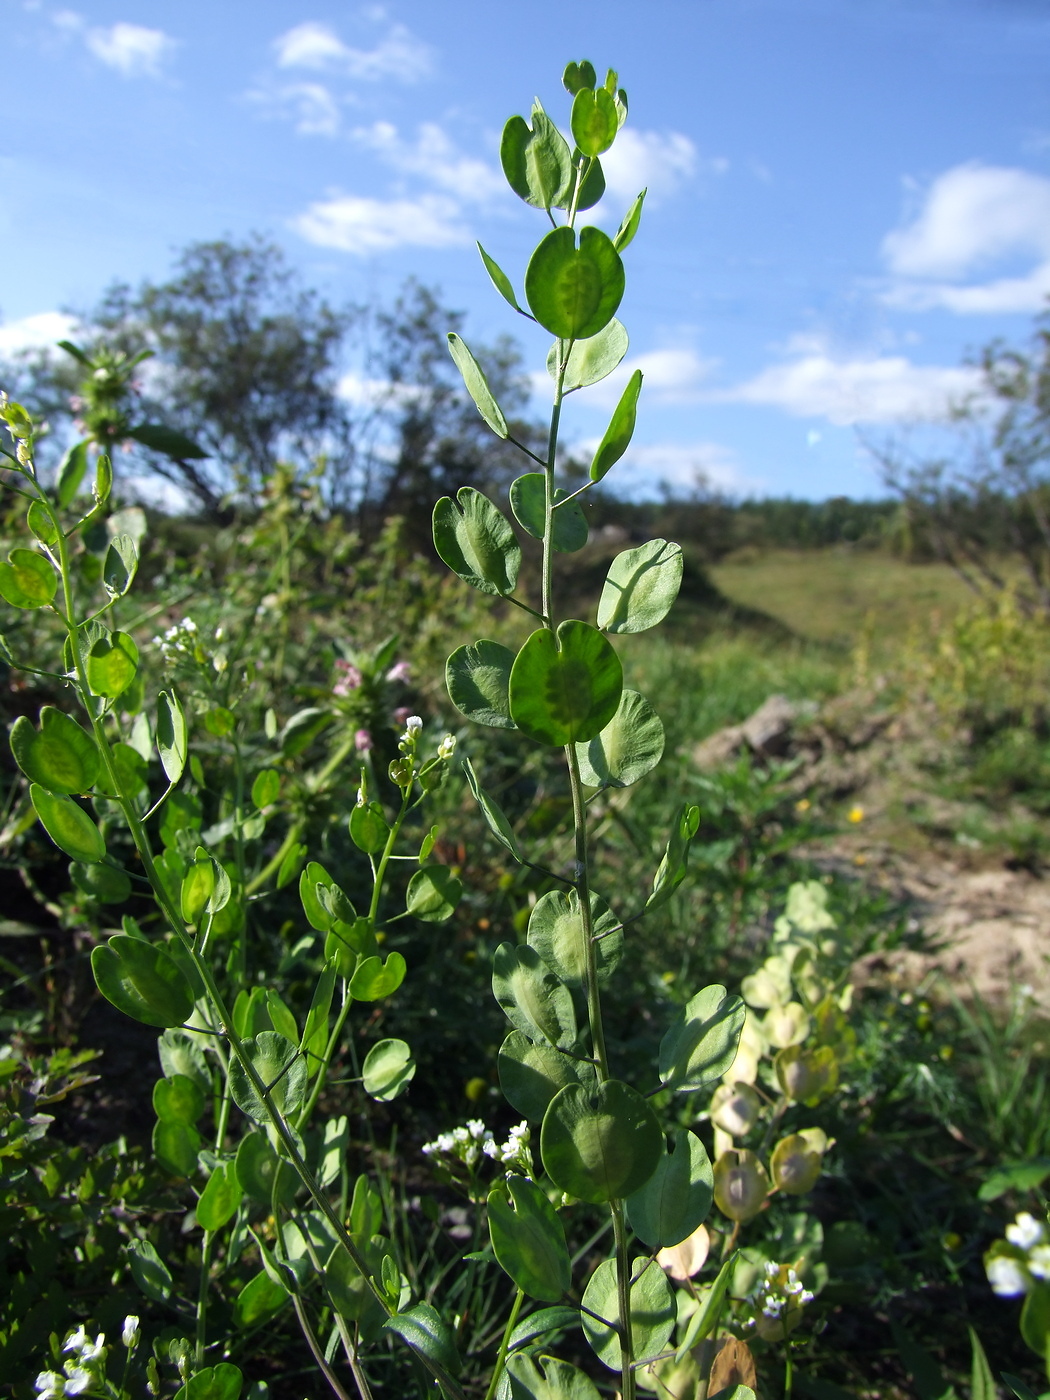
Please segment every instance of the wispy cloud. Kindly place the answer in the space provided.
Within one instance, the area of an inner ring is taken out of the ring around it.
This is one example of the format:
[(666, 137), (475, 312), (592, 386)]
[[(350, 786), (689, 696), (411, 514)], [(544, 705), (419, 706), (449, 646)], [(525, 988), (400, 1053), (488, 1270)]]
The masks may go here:
[[(632, 199), (644, 188), (648, 188), (650, 195), (658, 198), (672, 193), (697, 173), (699, 158), (695, 145), (687, 136), (678, 132), (639, 131), (627, 125), (619, 134), (613, 147), (601, 158), (608, 191), (620, 199)], [(719, 172), (728, 166), (723, 162), (713, 162), (708, 167)]]
[[(716, 442), (701, 441), (692, 443), (633, 444), (608, 477), (608, 485), (617, 495), (631, 499), (651, 499), (661, 487), (679, 494), (710, 488), (736, 494), (762, 489), (763, 483), (747, 477), (732, 450)], [(577, 451), (588, 456), (597, 448), (599, 439), (577, 443)]]
[(408, 83), (417, 81), (431, 72), (432, 60), (430, 48), (416, 38), (404, 25), (395, 24), (373, 49), (362, 49), (346, 44), (330, 26), (314, 21), (307, 21), (292, 28), (272, 41), (277, 63), (280, 68), (301, 68), (342, 74), (350, 78), (365, 81), (379, 81), (391, 78)]
[(71, 337), (77, 323), (74, 317), (60, 311), (45, 311), (0, 325), (0, 356), (9, 357), (24, 351), (44, 349), (54, 345), (56, 341)]
[[(1050, 178), (1023, 170), (971, 162), (950, 169), (934, 180), (914, 218), (885, 237), (882, 251), (894, 281), (884, 297), (891, 304), (913, 309), (944, 308), (960, 314), (1029, 312), (1041, 309), (1050, 293)], [(1028, 266), (1018, 274), (1017, 265)]]
[(51, 22), (57, 30), (66, 35), (79, 37), (93, 56), (125, 77), (162, 77), (164, 65), (178, 46), (177, 41), (163, 31), (124, 21), (106, 27), (88, 26), (82, 15), (73, 10), (63, 9), (51, 15)]
[(460, 221), (460, 207), (456, 201), (439, 195), (425, 195), (418, 199), (381, 200), (350, 195), (336, 195), (328, 199), (315, 202), (293, 220), (292, 227), (309, 242), (354, 254), (368, 254), (402, 246), (442, 247), (469, 243), (469, 231)]
[(482, 202), (506, 193), (506, 184), (501, 172), (481, 159), (464, 155), (436, 122), (420, 124), (416, 140), (405, 140), (393, 124), (379, 120), (370, 126), (356, 128), (350, 132), (351, 139), (374, 153), (397, 172), (416, 175), (465, 201)]

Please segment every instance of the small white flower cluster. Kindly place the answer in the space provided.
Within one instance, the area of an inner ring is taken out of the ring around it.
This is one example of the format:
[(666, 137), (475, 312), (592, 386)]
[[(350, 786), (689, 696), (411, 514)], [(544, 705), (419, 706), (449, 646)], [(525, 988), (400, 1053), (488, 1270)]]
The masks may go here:
[(455, 751), (457, 741), (455, 736), (451, 734), (446, 734), (439, 745), (437, 753), (438, 759), (443, 761), (447, 761), (451, 759)]
[(533, 1162), (529, 1145), (531, 1132), (527, 1122), (523, 1121), (510, 1129), (507, 1141), (501, 1145), (496, 1142), (492, 1134), (488, 1134), (483, 1146), (483, 1150), (486, 1156), (529, 1177), (533, 1176)]
[(181, 621), (168, 628), (163, 634), (158, 634), (152, 638), (152, 644), (160, 647), (163, 659), (166, 663), (171, 663), (179, 659), (180, 655), (191, 655), (198, 644), (198, 627), (191, 617), (184, 617)]
[[(103, 1383), (107, 1350), (104, 1333), (99, 1333), (92, 1342), (83, 1324), (69, 1334), (62, 1347), (63, 1354), (69, 1354), (69, 1359), (64, 1364), (64, 1374), (50, 1370), (39, 1373), (35, 1381), (35, 1389), (40, 1400), (56, 1400), (60, 1397), (81, 1395), (91, 1387)], [(125, 1320), (121, 1336), (124, 1347), (130, 1350), (136, 1346), (140, 1335), (139, 1318), (130, 1314)]]
[(797, 1309), (812, 1301), (814, 1294), (805, 1288), (793, 1268), (767, 1261), (765, 1268), (766, 1279), (762, 1280), (749, 1296), (748, 1301), (766, 1317), (775, 1320), (782, 1318), (787, 1311)]
[(424, 1144), (421, 1150), (424, 1155), (433, 1155), (438, 1154), (451, 1156), (461, 1161), (468, 1167), (474, 1167), (485, 1150), (485, 1145), (493, 1139), (493, 1135), (480, 1119), (468, 1120), (466, 1127), (458, 1127), (450, 1132), (441, 1133), (434, 1141)]
[(1020, 1296), (1030, 1291), (1035, 1280), (1050, 1279), (1050, 1244), (1047, 1240), (1047, 1228), (1028, 1212), (1020, 1212), (1005, 1231), (1006, 1240), (1011, 1248), (1002, 1248), (1002, 1241), (986, 1255), (985, 1264), (987, 1278), (994, 1293), (1004, 1297)]

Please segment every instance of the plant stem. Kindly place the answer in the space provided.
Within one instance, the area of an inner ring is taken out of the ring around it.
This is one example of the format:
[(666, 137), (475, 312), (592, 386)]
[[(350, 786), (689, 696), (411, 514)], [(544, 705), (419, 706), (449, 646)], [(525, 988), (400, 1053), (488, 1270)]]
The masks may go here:
[(515, 1299), (504, 1331), (494, 1369), (484, 1400), (494, 1400), (499, 1383), (505, 1364), (511, 1336), (517, 1321), (518, 1315), (524, 1299), (524, 1292), (519, 1288), (516, 1293)]
[(206, 1326), (211, 1263), (211, 1252), (213, 1240), (213, 1232), (205, 1229), (202, 1244), (199, 1286), (196, 1314), (196, 1365), (203, 1368), (205, 1358), (206, 1342)]
[(573, 808), (575, 839), (575, 887), (578, 893), (585, 959), (586, 997), (593, 1052), (597, 1065), (599, 1083), (609, 1078), (609, 1070), (597, 976), (597, 950), (593, 935), (593, 924), (590, 898), (588, 837), (583, 789), (575, 746), (571, 743), (565, 746), (565, 756), (569, 774)]
[(633, 1334), (631, 1314), (631, 1262), (629, 1257), (627, 1232), (622, 1201), (616, 1200), (610, 1202), (613, 1223), (617, 1269), (618, 1313), (620, 1318), (621, 1390), (622, 1400), (635, 1400), (636, 1393), (633, 1363)]

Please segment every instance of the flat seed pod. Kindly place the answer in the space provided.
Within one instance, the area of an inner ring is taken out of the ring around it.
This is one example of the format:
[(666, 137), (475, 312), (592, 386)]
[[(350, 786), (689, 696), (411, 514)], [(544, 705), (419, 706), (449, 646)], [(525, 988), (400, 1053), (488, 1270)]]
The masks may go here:
[(596, 1081), (594, 1069), (589, 1063), (577, 1060), (552, 1048), (547, 1044), (534, 1042), (520, 1030), (514, 1030), (506, 1038), (498, 1054), (498, 1071), (502, 1092), (512, 1107), (528, 1121), (540, 1123), (552, 1099), (567, 1084), (582, 1084), (593, 1085)]
[[(513, 512), (519, 524), (534, 538), (543, 539), (546, 509), (546, 495), (545, 474), (541, 472), (529, 472), (516, 479), (510, 489), (510, 500)], [(552, 546), (558, 552), (569, 553), (577, 551), (586, 545), (588, 537), (588, 525), (579, 502), (574, 501), (554, 511)], [(555, 488), (554, 503), (565, 500), (568, 493), (561, 488)]]
[(494, 997), (513, 1025), (531, 1040), (567, 1050), (575, 1046), (578, 1034), (576, 1018), (571, 993), (533, 948), (503, 943), (496, 950), (493, 958), (492, 987)]
[(516, 727), (510, 716), (509, 681), (515, 654), (508, 648), (496, 642), (483, 639), (471, 645), (462, 646), (452, 653), (446, 664), (446, 684), (450, 699), (467, 718), (490, 727), (512, 729)]
[(616, 652), (599, 631), (582, 621), (568, 621), (561, 623), (556, 634), (546, 628), (536, 629), (524, 643), (513, 665), (510, 680), (511, 717), (523, 733), (541, 743), (557, 747), (594, 738), (614, 716), (622, 693), (622, 667)]
[(457, 493), (456, 502), (446, 495), (435, 504), (433, 515), (433, 536), (436, 550), (445, 564), (467, 583), (483, 592), (497, 596), (508, 596), (515, 588), (521, 561), (521, 552), (512, 528), (503, 513), (481, 493), (470, 487), (462, 487)]
[(707, 1217), (713, 1197), (713, 1174), (711, 1164), (703, 1144), (694, 1133), (682, 1128), (675, 1133), (672, 1151), (664, 1153), (653, 1175), (639, 1191), (628, 1198), (626, 1205), (629, 1222), (636, 1235), (652, 1250), (679, 1244), (693, 1233)]
[(40, 712), (40, 729), (36, 730), (27, 716), (20, 716), (12, 727), (10, 735), (11, 750), (19, 767), (29, 780), (54, 795), (68, 795), (88, 792), (97, 780), (100, 768), (100, 757), (94, 738), (85, 732), (74, 719), (52, 706), (44, 706)]
[(613, 143), (619, 129), (619, 122), (615, 103), (611, 94), (603, 88), (592, 90), (584, 88), (576, 93), (571, 114), (571, 129), (578, 148), (587, 157), (597, 157), (604, 153)]
[(625, 550), (612, 561), (598, 606), (597, 622), (600, 629), (616, 634), (637, 633), (653, 627), (664, 619), (677, 597), (681, 584), (684, 562), (680, 545), (656, 538), (636, 548)]
[(401, 1039), (387, 1039), (379, 1042), (372, 1047), (365, 1059), (362, 1070), (364, 1091), (377, 1101), (388, 1102), (397, 1098), (408, 1086), (416, 1073), (416, 1064), (412, 1059), (410, 1047)]
[(625, 287), (625, 274), (621, 260), (608, 236), (592, 225), (582, 228), (578, 247), (574, 230), (562, 225), (545, 236), (532, 255), (525, 275), (525, 294), (530, 308), (537, 321), (552, 334), (563, 340), (586, 339), (596, 335), (608, 325), (618, 309)]
[(30, 783), (30, 797), (35, 811), (42, 825), (53, 842), (72, 859), (83, 864), (91, 864), (104, 860), (106, 853), (105, 842), (99, 829), (84, 810), (69, 797), (54, 795), (35, 783)]
[[(593, 337), (575, 340), (567, 358), (562, 386), (564, 394), (597, 383), (613, 372), (623, 360), (629, 347), (628, 333), (622, 323), (615, 316), (603, 330)], [(561, 342), (556, 341), (548, 353), (547, 368), (552, 378), (556, 378)]]
[[(674, 1328), (676, 1316), (675, 1296), (662, 1270), (647, 1257), (633, 1260), (630, 1299), (632, 1354), (635, 1362), (645, 1362), (660, 1354), (668, 1343)], [(615, 1260), (605, 1260), (594, 1272), (583, 1295), (582, 1325), (586, 1337), (599, 1359), (611, 1370), (620, 1370), (621, 1352), (619, 1336), (620, 1312)], [(599, 1322), (591, 1313), (608, 1320), (609, 1325)]]
[(664, 1036), (660, 1046), (659, 1065), (660, 1078), (666, 1086), (678, 1092), (698, 1091), (716, 1082), (726, 1073), (735, 1058), (745, 1016), (745, 1007), (740, 997), (728, 994), (721, 985), (711, 985), (695, 995), (678, 1015)]
[(616, 713), (603, 730), (586, 744), (576, 744), (582, 780), (589, 786), (626, 788), (638, 781), (658, 765), (663, 754), (665, 737), (663, 724), (647, 699), (635, 690), (624, 689)]
[(70, 876), (77, 888), (88, 897), (107, 904), (123, 904), (131, 897), (132, 889), (130, 878), (123, 869), (103, 861), (92, 864), (81, 864), (73, 861), (70, 866)]
[[(527, 935), (529, 944), (568, 987), (581, 987), (585, 984), (587, 959), (579, 897), (575, 889), (550, 891), (538, 900), (530, 916)], [(622, 957), (623, 935), (617, 920), (603, 900), (592, 892), (590, 896), (592, 927), (594, 935), (606, 934), (595, 944), (598, 981), (605, 982)]]
[(663, 1153), (663, 1137), (655, 1115), (644, 1097), (622, 1081), (610, 1079), (593, 1087), (570, 1085), (560, 1091), (549, 1105), (541, 1126), (541, 1153), (545, 1171), (564, 1192), (592, 1203), (601, 1203), (631, 1195), (641, 1189), (657, 1167)]
[(493, 1251), (499, 1264), (519, 1288), (538, 1301), (556, 1302), (565, 1295), (571, 1285), (571, 1266), (563, 1225), (546, 1194), (537, 1184), (521, 1176), (511, 1174), (505, 1185), (499, 1185), (488, 1195), (488, 1221)]
[(118, 934), (92, 950), (91, 965), (96, 984), (105, 998), (127, 1015), (146, 1024), (164, 1028), (178, 1026), (188, 1019), (193, 1010), (194, 998), (190, 983), (175, 961), (163, 948), (127, 934)]

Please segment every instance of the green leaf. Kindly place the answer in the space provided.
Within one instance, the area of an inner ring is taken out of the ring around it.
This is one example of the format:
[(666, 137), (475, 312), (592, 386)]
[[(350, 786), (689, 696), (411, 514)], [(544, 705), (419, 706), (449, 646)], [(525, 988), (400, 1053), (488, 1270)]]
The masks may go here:
[(1025, 1191), (1037, 1189), (1050, 1174), (1050, 1158), (1034, 1158), (1026, 1162), (1002, 1166), (993, 1171), (978, 1190), (978, 1199), (984, 1202), (996, 1200), (1011, 1190)]
[(349, 824), (351, 838), (356, 846), (367, 854), (375, 854), (382, 850), (389, 838), (390, 828), (381, 805), (373, 801), (357, 805), (352, 809)]
[(500, 1265), (518, 1287), (531, 1297), (541, 1301), (556, 1302), (566, 1294), (571, 1284), (571, 1265), (563, 1226), (552, 1204), (542, 1189), (533, 1182), (519, 1175), (510, 1175), (505, 1183), (495, 1187), (488, 1196), (488, 1222), (493, 1251)]
[(166, 1302), (172, 1293), (173, 1282), (170, 1272), (152, 1244), (148, 1240), (132, 1238), (126, 1245), (128, 1260), (134, 1280), (145, 1296), (155, 1302)]
[(677, 1015), (661, 1041), (659, 1057), (659, 1072), (662, 1083), (678, 1092), (698, 1091), (716, 1082), (731, 1066), (735, 1057), (745, 1017), (745, 1005), (739, 996), (728, 994), (721, 985), (711, 985), (698, 992)]
[(269, 1208), (272, 1204), (274, 1184), (280, 1170), (278, 1186), (278, 1201), (287, 1208), (293, 1204), (299, 1181), (298, 1176), (288, 1164), (282, 1164), (268, 1139), (260, 1132), (252, 1131), (244, 1136), (238, 1146), (236, 1157), (237, 1178), (246, 1194), (259, 1203)]
[(55, 485), (56, 500), (59, 508), (66, 509), (72, 504), (84, 477), (88, 463), (87, 452), (90, 440), (83, 440), (67, 450), (58, 469)]
[(33, 500), (30, 505), (27, 512), (26, 522), (29, 529), (37, 539), (46, 544), (52, 546), (57, 543), (59, 533), (50, 512), (41, 500)]
[[(544, 472), (529, 472), (512, 482), (509, 495), (513, 512), (520, 525), (534, 538), (543, 539), (546, 513), (546, 486)], [(576, 500), (554, 511), (552, 538), (553, 549), (565, 553), (575, 552), (586, 545), (588, 537), (588, 525), (582, 509)], [(561, 488), (556, 488), (554, 495), (555, 504), (567, 499), (568, 493)]]
[(1050, 1283), (1039, 1281), (1025, 1297), (1020, 1319), (1020, 1330), (1025, 1343), (1041, 1358), (1045, 1360), (1050, 1342)]
[[(674, 1294), (663, 1271), (648, 1258), (637, 1258), (632, 1263), (630, 1295), (630, 1326), (633, 1358), (635, 1362), (648, 1361), (660, 1354), (668, 1343), (674, 1328), (676, 1313)], [(619, 1335), (620, 1317), (616, 1261), (611, 1259), (600, 1264), (589, 1281), (583, 1296), (582, 1325), (588, 1341), (600, 1360), (611, 1370), (620, 1370), (621, 1352)], [(602, 1324), (590, 1312), (608, 1321)]]
[(239, 1293), (234, 1306), (234, 1320), (239, 1327), (250, 1328), (271, 1318), (289, 1301), (289, 1295), (287, 1289), (269, 1277), (265, 1271), (261, 1271), (246, 1283)]
[(138, 566), (138, 552), (135, 540), (128, 534), (118, 534), (110, 542), (105, 555), (103, 566), (103, 583), (110, 598), (117, 598), (125, 595), (131, 586)]
[(43, 827), (56, 846), (76, 861), (89, 864), (103, 860), (106, 854), (106, 846), (101, 832), (85, 811), (68, 796), (54, 795), (35, 783), (30, 783), (30, 796), (32, 804)]
[(509, 820), (499, 805), (485, 793), (479, 784), (470, 759), (464, 759), (463, 766), (471, 791), (491, 832), (516, 860), (524, 863), (524, 857), (520, 845)]
[(298, 1026), (295, 1016), (275, 989), (269, 987), (265, 992), (265, 1011), (273, 1030), (293, 1044), (298, 1044), (300, 1039)]
[(197, 1221), (207, 1232), (221, 1229), (235, 1214), (243, 1198), (243, 1191), (238, 1180), (234, 1161), (230, 1160), (216, 1165), (197, 1203), (196, 1212)]
[(281, 752), (286, 757), (294, 757), (304, 752), (309, 746), (332, 722), (334, 717), (331, 711), (315, 706), (311, 706), (299, 711), (290, 718), (282, 731), (281, 740)]
[(436, 503), (433, 514), (433, 535), (436, 550), (447, 566), (468, 583), (483, 592), (498, 596), (508, 596), (515, 588), (521, 561), (521, 552), (510, 523), (499, 509), (481, 493), (470, 487), (462, 487), (457, 493), (458, 507), (449, 496), (443, 497)]
[(625, 215), (613, 240), (614, 246), (621, 253), (633, 240), (638, 230), (644, 201), (647, 190), (644, 190), (638, 195)]
[(659, 907), (667, 901), (685, 878), (690, 847), (699, 826), (699, 807), (685, 803), (676, 814), (664, 856), (654, 878), (653, 890), (645, 906), (647, 911)]
[[(585, 211), (600, 202), (606, 191), (606, 183), (603, 169), (598, 159), (591, 159), (581, 184), (577, 202), (577, 212)], [(587, 158), (575, 147), (572, 157), (574, 168)]]
[[(563, 379), (563, 393), (568, 393), (601, 381), (614, 371), (623, 360), (629, 347), (628, 333), (622, 323), (615, 317), (596, 336), (573, 342), (566, 361)], [(564, 342), (556, 341), (548, 353), (547, 362), (548, 372), (555, 380)]]
[(570, 62), (563, 71), (563, 85), (570, 94), (574, 96), (582, 89), (593, 89), (596, 85), (597, 79), (593, 65), (587, 59), (578, 63)]
[[(350, 1254), (340, 1245), (331, 1254), (325, 1268), (325, 1285), (336, 1311), (343, 1317), (357, 1324), (365, 1341), (377, 1339), (387, 1315)], [(390, 1242), (379, 1235), (371, 1236), (354, 1233), (352, 1239), (358, 1251), (364, 1259), (373, 1278), (380, 1278), (385, 1259), (392, 1258)]]
[(998, 1391), (984, 1349), (976, 1332), (972, 1326), (968, 1326), (972, 1356), (971, 1385), (970, 1400), (998, 1400)]
[(239, 1368), (231, 1363), (223, 1362), (217, 1365), (200, 1370), (177, 1391), (174, 1400), (239, 1400), (243, 1384), (243, 1377)]
[[(527, 935), (528, 943), (567, 986), (581, 988), (586, 984), (587, 951), (578, 892), (573, 889), (550, 891), (538, 900), (530, 915)], [(598, 895), (590, 892), (592, 934), (601, 940), (594, 944), (598, 983), (605, 982), (622, 957), (623, 937), (619, 922)]]
[(637, 408), (643, 377), (641, 370), (634, 370), (614, 411), (604, 435), (596, 451), (590, 467), (590, 479), (595, 482), (601, 481), (608, 472), (622, 457), (630, 444), (636, 424)]
[(497, 728), (515, 729), (509, 710), (509, 678), (515, 654), (500, 643), (483, 639), (472, 645), (463, 645), (451, 654), (446, 664), (446, 684), (450, 699), (463, 714), (474, 722)]
[(150, 449), (161, 453), (178, 462), (190, 460), (205, 460), (210, 454), (185, 435), (162, 425), (156, 424), (142, 424), (128, 430), (127, 436)]
[(499, 438), (506, 439), (509, 431), (505, 417), (491, 390), (483, 370), (462, 338), (453, 331), (446, 335), (449, 351), (462, 377), (468, 392), (485, 422)]
[(581, 230), (578, 248), (574, 231), (565, 225), (548, 233), (534, 251), (526, 271), (525, 284), (526, 299), (537, 321), (552, 334), (563, 340), (585, 339), (596, 335), (611, 321), (619, 306), (625, 287), (625, 274), (620, 258), (608, 236), (596, 227), (588, 226)]
[(133, 638), (127, 632), (115, 631), (107, 636), (96, 639), (91, 645), (86, 661), (86, 671), (88, 683), (93, 693), (106, 698), (116, 698), (123, 694), (136, 678), (139, 659), (139, 650)]
[[(268, 1089), (278, 1111), (286, 1117), (292, 1115), (303, 1101), (308, 1079), (306, 1062), (294, 1044), (277, 1032), (263, 1032), (244, 1041), (244, 1048), (257, 1075)], [(230, 1091), (234, 1100), (246, 1115), (264, 1126), (271, 1124), (270, 1114), (260, 1092), (239, 1059), (231, 1059), (229, 1076)]]
[(162, 766), (169, 783), (173, 785), (178, 781), (185, 767), (188, 748), (188, 735), (186, 719), (180, 700), (174, 691), (162, 692), (158, 696), (156, 741)]
[(1019, 1400), (1040, 1400), (1026, 1384), (1018, 1378), (1007, 1372), (1001, 1372), (1001, 1379)]
[(89, 791), (97, 780), (100, 767), (100, 756), (95, 740), (80, 727), (74, 719), (52, 706), (44, 706), (40, 712), (40, 729), (36, 730), (27, 716), (20, 716), (11, 728), (10, 741), (12, 753), (20, 769), (30, 781), (56, 796), (66, 796)]
[(318, 886), (328, 889), (337, 888), (332, 878), (324, 867), (317, 862), (309, 861), (301, 873), (299, 881), (299, 893), (305, 916), (312, 927), (318, 931), (327, 933), (332, 927), (335, 920), (333, 915), (321, 901), (318, 894)]
[(509, 1400), (600, 1400), (599, 1391), (585, 1374), (569, 1363), (550, 1356), (542, 1355), (537, 1359), (530, 1355), (520, 1353), (510, 1357), (505, 1370), (510, 1383)]
[(532, 1040), (549, 1044), (554, 1047), (568, 1050), (575, 1047), (578, 1033), (575, 1011), (570, 991), (532, 947), (502, 943), (493, 956), (492, 987), (494, 997), (513, 1025)]
[(277, 889), (283, 888), (298, 876), (307, 853), (307, 846), (303, 843), (295, 843), (289, 848), (280, 865), (275, 884)]
[(175, 1029), (168, 1029), (158, 1039), (158, 1052), (163, 1072), (168, 1077), (183, 1075), (191, 1079), (204, 1093), (210, 1093), (212, 1086), (204, 1056), (199, 1044), (189, 1033)]
[(83, 864), (72, 862), (70, 866), (70, 875), (75, 885), (88, 897), (107, 904), (123, 904), (132, 896), (131, 880), (123, 869), (107, 863)]
[(449, 868), (442, 865), (429, 865), (417, 871), (409, 882), (406, 899), (407, 912), (423, 922), (444, 922), (453, 915), (462, 893), (462, 885)]
[(158, 1119), (169, 1122), (193, 1125), (204, 1112), (205, 1104), (204, 1095), (198, 1083), (187, 1075), (177, 1073), (169, 1077), (162, 1078), (155, 1083), (152, 1095), (152, 1104)]
[(610, 565), (599, 603), (597, 617), (599, 629), (617, 634), (637, 633), (655, 626), (666, 616), (679, 593), (685, 563), (680, 546), (662, 539), (654, 539), (641, 546), (621, 552)]
[(731, 1283), (735, 1266), (738, 1260), (738, 1255), (735, 1250), (723, 1263), (702, 1304), (692, 1314), (675, 1356), (676, 1364), (680, 1362), (691, 1348), (710, 1334), (720, 1322), (724, 1299)]
[(561, 622), (556, 635), (547, 628), (536, 629), (522, 646), (512, 668), (509, 688), (511, 717), (526, 736), (554, 747), (587, 741), (599, 734), (616, 712), (622, 692), (622, 665), (613, 647), (596, 629), (581, 621)]
[(349, 1226), (353, 1234), (363, 1234), (367, 1237), (378, 1233), (383, 1217), (383, 1206), (381, 1194), (373, 1187), (366, 1174), (361, 1174), (356, 1179), (352, 1196), (349, 1219)]
[(39, 553), (18, 547), (9, 554), (9, 562), (0, 563), (0, 595), (12, 606), (22, 609), (34, 609), (46, 606), (52, 602), (57, 591), (58, 577), (52, 564)]
[(180, 900), (182, 917), (190, 924), (197, 924), (213, 896), (215, 889), (215, 866), (210, 855), (202, 847), (198, 847), (196, 857), (187, 870), (182, 882)]
[(477, 246), (487, 272), (497, 290), (506, 301), (518, 312), (523, 315), (527, 315), (520, 306), (517, 300), (510, 280), (495, 261), (490, 257), (478, 241)]
[(654, 1173), (640, 1190), (628, 1198), (626, 1205), (629, 1222), (636, 1235), (652, 1250), (678, 1245), (695, 1231), (708, 1215), (713, 1197), (713, 1173), (706, 1149), (700, 1139), (688, 1129), (675, 1131), (672, 1151), (664, 1153)]
[(328, 1044), (331, 1006), (337, 973), (336, 960), (329, 960), (322, 969), (315, 986), (299, 1047), (306, 1057), (311, 1077), (320, 1067)]
[(663, 753), (665, 736), (662, 722), (648, 701), (636, 691), (624, 689), (616, 712), (611, 721), (589, 743), (576, 745), (581, 778), (586, 784), (596, 787), (627, 787), (638, 781), (659, 764)]
[(435, 1366), (439, 1373), (444, 1372), (451, 1376), (459, 1375), (460, 1362), (452, 1330), (436, 1310), (429, 1303), (418, 1303), (384, 1322), (384, 1329), (398, 1335), (417, 1353)]
[(386, 1039), (375, 1043), (366, 1057), (362, 1069), (363, 1083), (366, 1093), (378, 1101), (388, 1102), (398, 1098), (415, 1076), (416, 1066), (407, 1043), (399, 1039)]
[(510, 186), (526, 203), (541, 209), (564, 206), (572, 192), (573, 174), (569, 146), (537, 101), (533, 107), (531, 128), (521, 116), (513, 116), (505, 125), (501, 140), (500, 155), (502, 168)]
[(593, 1085), (596, 1081), (595, 1069), (589, 1064), (558, 1052), (543, 1042), (535, 1043), (520, 1030), (514, 1030), (507, 1037), (498, 1054), (498, 1070), (502, 1092), (513, 1108), (530, 1122), (541, 1122), (554, 1095), (567, 1085), (575, 1084)]
[(551, 1100), (540, 1129), (543, 1167), (556, 1185), (569, 1194), (595, 1204), (630, 1196), (641, 1189), (660, 1163), (664, 1148), (663, 1137), (657, 1120), (647, 1101), (635, 1090), (619, 1080), (610, 1079), (594, 1086), (568, 1085)]
[(251, 798), (254, 805), (261, 810), (275, 803), (280, 795), (281, 781), (279, 773), (271, 767), (260, 771), (253, 782), (251, 790)]
[(174, 1176), (188, 1178), (196, 1171), (202, 1143), (200, 1134), (192, 1124), (161, 1119), (154, 1126), (152, 1137), (153, 1156), (162, 1169)]
[(113, 472), (111, 458), (107, 453), (103, 453), (97, 458), (93, 494), (95, 505), (92, 515), (107, 502), (112, 491), (113, 479)]
[(106, 999), (128, 1016), (147, 1024), (163, 1028), (178, 1026), (188, 1019), (193, 1010), (194, 1000), (191, 984), (176, 962), (163, 948), (127, 934), (115, 934), (105, 944), (95, 947), (91, 955), (92, 972), (97, 986)]
[(619, 130), (618, 115), (612, 95), (602, 87), (595, 90), (581, 88), (575, 95), (570, 118), (572, 134), (578, 148), (586, 157), (598, 157), (611, 147)]
[(405, 977), (406, 965), (404, 957), (396, 951), (389, 954), (384, 965), (380, 956), (373, 956), (362, 959), (349, 984), (350, 993), (357, 1001), (376, 1001), (390, 995), (399, 988)]

